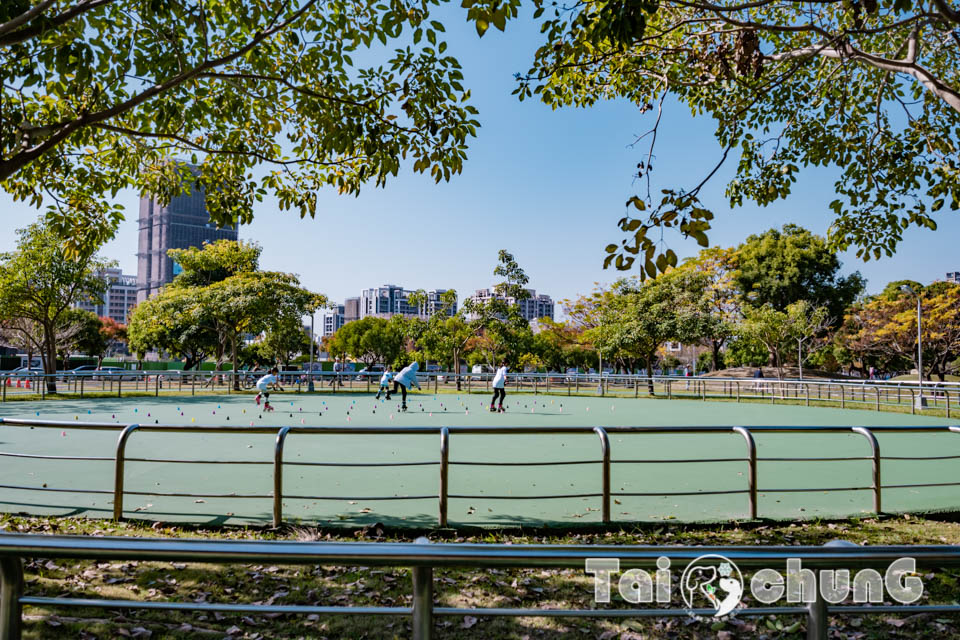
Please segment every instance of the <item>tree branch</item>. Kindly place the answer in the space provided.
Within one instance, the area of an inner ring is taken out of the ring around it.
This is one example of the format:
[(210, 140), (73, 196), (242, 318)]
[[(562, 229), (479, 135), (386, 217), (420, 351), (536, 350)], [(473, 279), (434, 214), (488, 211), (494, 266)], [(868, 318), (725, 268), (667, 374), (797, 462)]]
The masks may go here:
[[(5, 33), (0, 26), (0, 47), (13, 45), (35, 37), (47, 30), (62, 25), (87, 12), (117, 1), (115, 0), (81, 0), (80, 3), (43, 23), (30, 26), (10, 32)], [(27, 20), (31, 20), (52, 4), (52, 0), (47, 0), (36, 8), (42, 7), (41, 11)], [(19, 19), (35, 10), (35, 9), (22, 15), (15, 20)]]
[(928, 70), (906, 59), (902, 60), (891, 60), (868, 54), (855, 48), (848, 43), (844, 43), (838, 46), (823, 44), (811, 46), (771, 55), (766, 58), (777, 61), (800, 58), (808, 58), (817, 56), (829, 58), (857, 60), (881, 70), (909, 75), (918, 81), (932, 93), (942, 100), (955, 110), (960, 112), (960, 92), (947, 85), (937, 78)]
[(44, 0), (44, 1), (28, 10), (20, 15), (0, 25), (0, 37), (10, 32), (29, 22), (42, 13), (53, 4), (54, 0)]
[[(308, 2), (287, 19), (268, 29), (258, 32), (246, 45), (227, 55), (204, 62), (168, 80), (150, 88), (117, 105), (94, 113), (83, 115), (65, 124), (49, 138), (40, 144), (16, 154), (11, 158), (0, 163), (0, 182), (4, 181), (15, 172), (60, 144), (65, 139), (80, 128), (102, 122), (130, 110), (167, 91), (197, 77), (204, 72), (229, 63), (245, 54), (264, 40), (280, 31), (298, 19), (316, 4), (319, 0), (308, 0)], [(28, 130), (30, 132), (44, 132), (47, 128), (42, 127)], [(111, 2), (115, 0), (91, 0), (91, 2)]]

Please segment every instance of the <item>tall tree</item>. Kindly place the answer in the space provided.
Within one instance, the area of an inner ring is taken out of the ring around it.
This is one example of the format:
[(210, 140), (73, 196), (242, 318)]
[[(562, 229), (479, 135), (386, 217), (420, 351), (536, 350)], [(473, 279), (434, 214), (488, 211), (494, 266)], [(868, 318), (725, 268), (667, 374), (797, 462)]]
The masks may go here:
[(680, 269), (702, 274), (705, 278), (704, 298), (711, 322), (705, 324), (701, 342), (711, 348), (711, 370), (715, 371), (720, 367), (721, 351), (726, 342), (735, 333), (735, 325), (740, 316), (741, 292), (737, 285), (738, 265), (738, 252), (733, 248), (713, 247), (700, 251), (698, 255), (685, 261)]
[[(908, 362), (918, 369), (916, 297), (888, 288), (885, 295), (876, 296), (850, 312), (851, 329), (844, 334), (845, 346), (860, 353), (878, 356), (889, 363)], [(928, 379), (935, 374), (943, 380), (960, 354), (960, 285), (945, 282), (914, 290), (920, 295), (923, 318), (922, 334), (924, 370), (921, 374)]]
[(61, 360), (65, 368), (71, 352), (76, 351), (88, 356), (96, 357), (99, 368), (109, 346), (105, 335), (102, 330), (103, 326), (102, 319), (92, 312), (74, 308), (69, 310), (62, 315), (59, 323), (57, 341)]
[(827, 310), (823, 307), (816, 307), (804, 300), (792, 303), (783, 311), (778, 310), (768, 303), (761, 306), (749, 306), (744, 308), (744, 319), (738, 328), (740, 336), (746, 340), (760, 343), (767, 349), (771, 363), (777, 368), (778, 378), (783, 378), (785, 361), (794, 348), (798, 349), (798, 364), (802, 364), (802, 344), (812, 338), (823, 334), (828, 320)]
[[(457, 302), (457, 294), (455, 290), (448, 290), (442, 295), (441, 306), (428, 319), (424, 330), (418, 338), (417, 343), (421, 345), (430, 357), (449, 363), (456, 380), (457, 390), (461, 389), (460, 365), (468, 353), (471, 342), (482, 329), (482, 323), (477, 320), (466, 320), (463, 308), (450, 316), (449, 312)], [(425, 300), (425, 293), (419, 290), (411, 299), (411, 304), (419, 300), (422, 307)]]
[[(80, 299), (100, 296), (106, 289), (106, 281), (97, 274), (110, 265), (94, 254), (65, 255), (60, 238), (46, 225), (37, 223), (18, 231), (17, 250), (0, 255), (0, 318), (26, 320), (37, 329), (36, 339), (38, 350), (42, 355), (45, 374), (55, 374), (58, 354), (57, 332), (62, 316)], [(51, 375), (46, 380), (48, 392), (56, 394), (56, 378)]]
[[(601, 292), (592, 322), (593, 326), (585, 332), (592, 341), (596, 349), (610, 359), (618, 357), (638, 360), (645, 365), (648, 376), (652, 376), (658, 349), (667, 341), (693, 342), (703, 336), (703, 324), (709, 317), (705, 310), (703, 292), (704, 284), (703, 275), (678, 270), (669, 272), (657, 278), (640, 282), (635, 279), (620, 279), (609, 290)], [(648, 388), (650, 393), (654, 393), (652, 379)]]
[(403, 319), (398, 316), (389, 319), (369, 316), (346, 324), (336, 331), (332, 339), (331, 349), (337, 352), (347, 354), (369, 366), (377, 363), (392, 364), (404, 349), (405, 337), (401, 323)]
[(129, 349), (142, 361), (148, 352), (155, 350), (183, 360), (185, 370), (198, 369), (202, 362), (212, 356), (219, 364), (223, 359), (224, 348), (209, 316), (210, 309), (197, 303), (196, 292), (190, 287), (167, 286), (158, 294), (138, 304), (130, 317), (127, 330)]
[[(317, 194), (324, 186), (355, 195), (367, 180), (382, 187), (406, 159), (414, 171), (427, 172), (439, 182), (462, 170), (467, 140), (478, 127), (458, 62), (446, 53), (442, 26), (428, 14), (437, 1), (380, 3), (339, 0), (208, 0), (201, 3), (129, 0), (7, 0), (0, 5), (0, 185), (19, 199), (50, 203), (49, 220), (63, 231), (71, 248), (85, 250), (111, 237), (124, 214), (108, 202), (121, 188), (131, 187), (164, 200), (189, 187), (193, 177), (175, 159), (186, 158), (199, 166), (199, 186), (205, 188), (211, 217), (220, 225), (250, 222), (255, 204), (271, 193), (282, 209), (293, 209), (302, 217), (316, 214)], [(251, 170), (259, 164), (268, 168), (256, 178)]]
[[(544, 38), (527, 74), (517, 74), (519, 99), (536, 98), (553, 107), (589, 106), (606, 99), (627, 99), (651, 120), (635, 171), (645, 188), (627, 202), (628, 214), (619, 222), (625, 238), (608, 246), (608, 263), (625, 270), (635, 266), (649, 276), (677, 263), (652, 230), (673, 228), (707, 246), (713, 215), (700, 199), (701, 190), (725, 162), (735, 162), (725, 193), (730, 206), (749, 200), (763, 206), (792, 195), (802, 167), (830, 166), (839, 174), (823, 205), (833, 212), (830, 241), (841, 247), (854, 246), (864, 259), (892, 254), (908, 226), (936, 228), (935, 212), (943, 208), (960, 209), (960, 49), (956, 42), (960, 11), (948, 0), (926, 2), (878, 1), (809, 3), (796, 0), (758, 0), (750, 2), (716, 2), (712, 0), (663, 0), (659, 2), (597, 1), (564, 4), (533, 0)], [(657, 144), (670, 144), (659, 129), (663, 114), (674, 106), (714, 121), (718, 162), (685, 184), (654, 184), (653, 161)], [(491, 24), (499, 28), (518, 13), (520, 0), (466, 0), (465, 5), (481, 33)]]
[[(257, 270), (260, 246), (225, 240), (194, 248), (168, 251), (183, 270), (159, 295), (142, 303), (135, 308), (130, 324), (131, 346), (140, 353), (152, 348), (160, 348), (182, 353), (186, 351), (191, 358), (215, 352), (219, 366), (228, 353), (234, 372), (238, 369), (243, 334), (258, 334), (288, 322), (299, 321), (305, 315), (323, 304), (324, 297), (301, 288), (298, 278), (289, 274)], [(237, 389), (240, 381), (235, 379), (234, 384)]]
[(304, 353), (309, 354), (311, 346), (310, 336), (303, 326), (302, 319), (294, 315), (289, 315), (276, 322), (273, 326), (266, 330), (259, 340), (252, 345), (255, 349), (256, 359), (262, 362), (275, 362), (287, 365), (297, 354)]
[(759, 235), (751, 235), (737, 250), (738, 269), (733, 279), (741, 291), (746, 302), (758, 308), (768, 304), (778, 311), (785, 311), (790, 304), (806, 299), (816, 306), (824, 306), (834, 323), (840, 323), (845, 310), (863, 290), (865, 282), (858, 272), (845, 277), (840, 275), (841, 263), (836, 253), (824, 238), (796, 225), (787, 224), (781, 230), (771, 229)]
[(107, 352), (116, 352), (123, 343), (127, 342), (128, 337), (127, 330), (127, 326), (109, 317), (101, 317), (101, 332), (107, 344)]

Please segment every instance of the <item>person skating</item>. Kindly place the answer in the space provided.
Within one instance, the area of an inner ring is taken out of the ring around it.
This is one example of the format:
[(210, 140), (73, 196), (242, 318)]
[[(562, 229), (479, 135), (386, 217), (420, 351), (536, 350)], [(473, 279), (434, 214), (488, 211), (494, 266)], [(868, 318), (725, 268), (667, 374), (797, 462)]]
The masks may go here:
[[(500, 366), (497, 370), (493, 379), (493, 386), (494, 392), (490, 407), (490, 412), (504, 412), (503, 403), (505, 396), (505, 392), (506, 378), (508, 369), (505, 361), (501, 361)], [(499, 397), (499, 407), (495, 406)]]
[(378, 391), (376, 395), (376, 399), (379, 399), (381, 394), (385, 392), (387, 401), (389, 400), (391, 395), (390, 384), (394, 377), (394, 374), (391, 367), (388, 365), (381, 377)]
[(258, 392), (255, 398), (255, 403), (259, 406), (262, 397), (264, 400), (264, 405), (263, 407), (265, 411), (273, 411), (274, 409), (269, 402), (269, 389), (271, 385), (279, 391), (284, 391), (279, 384), (277, 376), (279, 372), (278, 368), (273, 367), (267, 374), (259, 379), (256, 384)]
[[(411, 386), (416, 386), (418, 390), (421, 388), (418, 382), (416, 374), (419, 366), (417, 362), (414, 362), (409, 365), (400, 371), (394, 379), (394, 386), (393, 393), (397, 393), (398, 389), (402, 391), (402, 410), (407, 411), (406, 399), (407, 391)], [(386, 397), (389, 399), (389, 395)]]

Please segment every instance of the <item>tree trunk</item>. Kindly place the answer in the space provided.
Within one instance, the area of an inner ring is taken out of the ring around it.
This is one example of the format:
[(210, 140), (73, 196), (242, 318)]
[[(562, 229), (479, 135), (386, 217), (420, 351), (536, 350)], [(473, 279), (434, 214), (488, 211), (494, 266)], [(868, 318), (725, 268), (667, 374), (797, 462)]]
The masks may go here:
[(50, 376), (46, 378), (47, 393), (56, 394), (56, 359), (57, 355), (55, 329), (52, 323), (44, 323), (44, 351), (42, 358), (44, 372)]
[(237, 346), (238, 340), (238, 336), (235, 334), (232, 338), (231, 342), (232, 360), (232, 366), (233, 372), (232, 376), (233, 380), (233, 391), (240, 391), (240, 386), (238, 377), (235, 374), (238, 368), (238, 350)]
[(646, 357), (646, 370), (648, 378), (648, 392), (651, 396), (655, 395), (655, 392), (652, 378), (653, 374), (653, 357)]
[(461, 391), (461, 387), (460, 366), (459, 364), (460, 360), (459, 349), (455, 348), (453, 352), (454, 368), (454, 372), (456, 383), (457, 392)]
[(711, 371), (717, 371), (719, 368), (720, 352), (721, 342), (716, 340), (711, 340), (712, 354), (712, 367)]

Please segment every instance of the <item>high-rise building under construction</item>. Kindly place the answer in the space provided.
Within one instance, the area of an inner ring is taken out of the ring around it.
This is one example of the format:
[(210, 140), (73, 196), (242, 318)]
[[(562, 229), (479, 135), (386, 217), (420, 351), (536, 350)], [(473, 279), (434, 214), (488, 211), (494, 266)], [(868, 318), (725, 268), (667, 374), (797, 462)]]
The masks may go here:
[(164, 206), (151, 197), (141, 197), (139, 216), (139, 238), (137, 284), (137, 299), (138, 303), (157, 293), (164, 285), (172, 281), (179, 268), (167, 254), (167, 250), (201, 246), (205, 243), (223, 239), (238, 240), (238, 231), (234, 228), (217, 228), (207, 213), (204, 190), (194, 186), (189, 193), (172, 198), (169, 204)]

